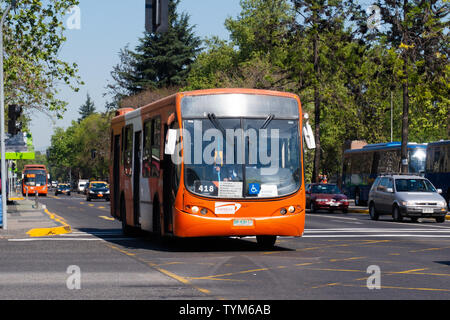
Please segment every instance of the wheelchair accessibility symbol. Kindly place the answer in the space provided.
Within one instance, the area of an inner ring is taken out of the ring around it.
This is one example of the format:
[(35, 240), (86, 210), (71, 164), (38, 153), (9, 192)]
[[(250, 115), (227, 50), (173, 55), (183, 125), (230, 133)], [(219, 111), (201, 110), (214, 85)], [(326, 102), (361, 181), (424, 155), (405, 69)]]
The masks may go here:
[(258, 195), (260, 192), (261, 188), (260, 184), (256, 183), (253, 183), (249, 184), (249, 195)]

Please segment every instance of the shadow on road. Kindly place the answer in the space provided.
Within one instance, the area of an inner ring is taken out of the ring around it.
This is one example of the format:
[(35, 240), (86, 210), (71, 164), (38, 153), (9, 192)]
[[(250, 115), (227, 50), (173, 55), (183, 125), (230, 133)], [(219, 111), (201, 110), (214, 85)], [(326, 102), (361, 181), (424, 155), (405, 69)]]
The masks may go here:
[(291, 249), (280, 247), (276, 245), (272, 248), (268, 249), (262, 248), (256, 243), (256, 239), (252, 238), (238, 238), (216, 237), (192, 238), (160, 237), (150, 233), (142, 231), (138, 231), (134, 234), (124, 239), (119, 229), (106, 229), (82, 228), (79, 231), (87, 233), (104, 240), (130, 249), (143, 249), (159, 251), (176, 252), (225, 252), (266, 251), (294, 251)]

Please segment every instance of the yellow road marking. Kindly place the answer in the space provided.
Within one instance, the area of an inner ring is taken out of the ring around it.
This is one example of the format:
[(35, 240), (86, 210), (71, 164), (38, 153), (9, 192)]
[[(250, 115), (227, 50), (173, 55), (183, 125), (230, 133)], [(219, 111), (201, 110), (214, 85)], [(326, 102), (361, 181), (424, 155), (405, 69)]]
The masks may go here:
[(104, 216), (100, 216), (98, 217), (109, 221), (115, 221), (115, 219), (111, 217)]
[(210, 291), (206, 289), (200, 288), (194, 285), (186, 278), (178, 275), (165, 269), (158, 267), (158, 265), (151, 262), (149, 262), (136, 256), (136, 254), (128, 252), (128, 251), (120, 249), (119, 247), (111, 245), (107, 245), (111, 248), (129, 256), (133, 256), (134, 257), (138, 260), (142, 262), (144, 262), (149, 266), (162, 273), (173, 279), (178, 281), (184, 284), (189, 285), (199, 291), (205, 294), (210, 294), (211, 292)]
[(427, 270), (429, 268), (424, 268), (426, 269), (418, 269), (408, 270), (400, 272), (390, 272), (388, 273), (395, 274), (403, 274), (414, 273), (414, 272)]
[(355, 257), (351, 258), (337, 259), (331, 259), (328, 261), (332, 262), (336, 262), (349, 261), (355, 260), (364, 259), (367, 257)]
[(38, 228), (29, 230), (27, 233), (30, 237), (40, 237), (51, 236), (55, 235), (71, 233), (72, 231), (70, 225), (67, 224), (64, 219), (55, 214), (50, 212), (46, 209), (45, 208), (45, 213), (53, 220), (61, 224), (62, 224), (62, 226), (50, 228)]

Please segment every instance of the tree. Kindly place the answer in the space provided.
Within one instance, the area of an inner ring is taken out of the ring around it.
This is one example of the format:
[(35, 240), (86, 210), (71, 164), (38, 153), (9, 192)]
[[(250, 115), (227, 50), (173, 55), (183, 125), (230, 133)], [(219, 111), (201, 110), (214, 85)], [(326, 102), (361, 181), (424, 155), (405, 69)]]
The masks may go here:
[(193, 33), (193, 27), (189, 25), (189, 16), (185, 12), (180, 15), (175, 11), (180, 0), (169, 0), (169, 27), (167, 33), (151, 33), (145, 32), (143, 37), (139, 39), (139, 43), (134, 52), (126, 47), (120, 51), (120, 58), (121, 62), (113, 68), (111, 75), (114, 81), (107, 86), (108, 94), (111, 95), (116, 103), (121, 100), (124, 96), (136, 94), (148, 89), (152, 89), (184, 85), (192, 63), (200, 50), (201, 40)]
[[(58, 84), (64, 84), (70, 86), (74, 91), (78, 91), (77, 85), (83, 84), (77, 74), (77, 65), (68, 63), (59, 59), (58, 54), (66, 39), (63, 34), (64, 28), (62, 21), (64, 15), (71, 6), (79, 4), (77, 0), (56, 0), (43, 2), (35, 0), (20, 0), (16, 10), (9, 13), (6, 19), (4, 30), (4, 39), (5, 59), (4, 63), (5, 77), (5, 105), (14, 104), (25, 106), (25, 113), (34, 109), (49, 115), (54, 114), (60, 117), (65, 110), (67, 103), (58, 98)], [(6, 2), (1, 0), (1, 4)]]
[[(296, 11), (298, 15), (297, 33), (307, 36), (303, 43), (311, 46), (311, 52), (304, 55), (304, 57), (310, 57), (309, 61), (301, 59), (301, 68), (309, 70), (309, 74), (301, 73), (307, 78), (304, 80), (312, 86), (314, 106), (314, 132), (316, 143), (313, 170), (313, 181), (319, 182), (319, 175), (321, 171), (321, 155), (322, 151), (321, 140), (321, 118), (324, 87), (324, 83), (330, 83), (331, 79), (339, 81), (330, 71), (336, 67), (335, 63), (339, 60), (337, 52), (329, 49), (341, 40), (345, 40), (344, 29), (344, 23), (349, 10), (353, 5), (353, 1), (333, 0), (292, 0)], [(325, 63), (329, 69), (325, 71)]]
[[(449, 12), (449, 6), (445, 1), (437, 0), (424, 1), (420, 0), (384, 0), (386, 1), (376, 1), (381, 10), (382, 20), (385, 24), (386, 31), (379, 33), (380, 38), (384, 40), (386, 44), (390, 49), (392, 55), (397, 55), (396, 63), (392, 71), (396, 78), (401, 81), (402, 89), (402, 149), (401, 153), (402, 163), (402, 172), (408, 172), (407, 158), (408, 160), (407, 145), (409, 138), (409, 120), (412, 98), (416, 104), (429, 105), (429, 111), (444, 108), (448, 110), (448, 101), (445, 97), (448, 83), (445, 75), (448, 74), (448, 37), (447, 32), (448, 24), (445, 20)], [(445, 119), (445, 115), (440, 117)]]
[(95, 106), (93, 101), (92, 101), (90, 96), (88, 92), (87, 97), (87, 98), (85, 102), (79, 109), (79, 113), (81, 116), (78, 120), (78, 122), (80, 122), (92, 114), (95, 113)]

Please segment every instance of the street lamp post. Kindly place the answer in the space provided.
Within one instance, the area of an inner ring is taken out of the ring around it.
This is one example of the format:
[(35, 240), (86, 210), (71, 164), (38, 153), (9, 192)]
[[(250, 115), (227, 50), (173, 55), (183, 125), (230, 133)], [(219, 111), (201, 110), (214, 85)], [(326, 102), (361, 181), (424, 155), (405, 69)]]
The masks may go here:
[(6, 162), (5, 137), (5, 133), (4, 96), (4, 78), (3, 73), (4, 69), (3, 62), (3, 26), (7, 16), (9, 12), (16, 4), (17, 0), (12, 0), (8, 5), (1, 18), (0, 27), (0, 136), (1, 144), (0, 142), (1, 152), (1, 187), (2, 193), (1, 197), (2, 201), (2, 207), (3, 223), (2, 228), (6, 230), (7, 228), (7, 198), (6, 181), (7, 173)]

